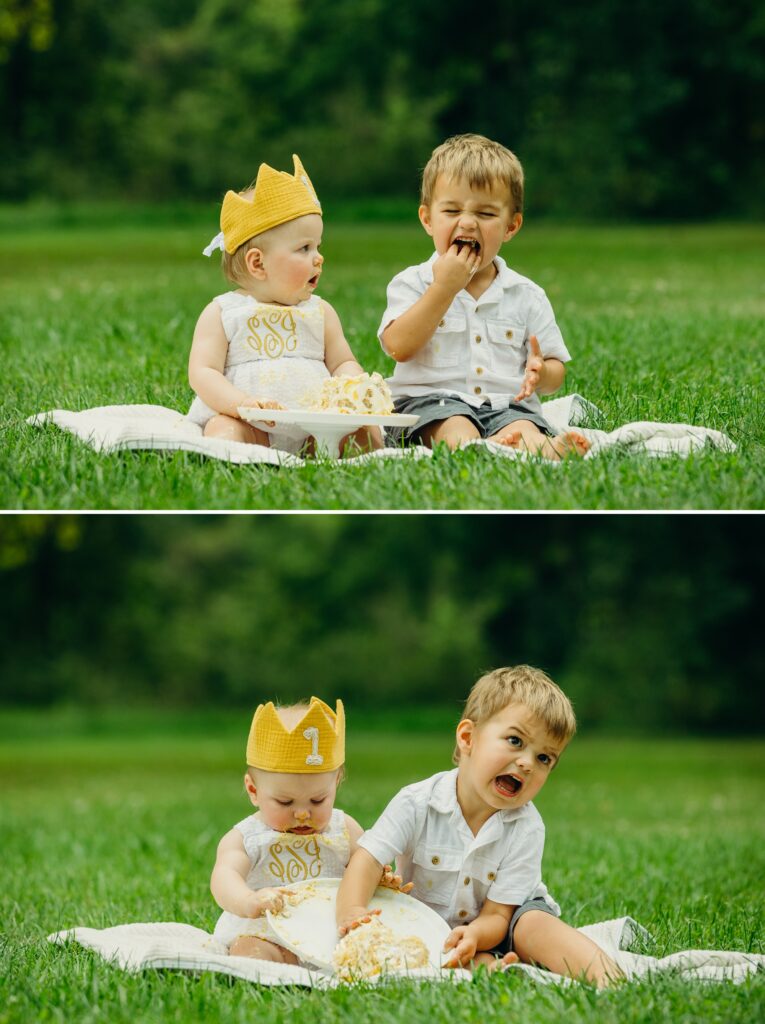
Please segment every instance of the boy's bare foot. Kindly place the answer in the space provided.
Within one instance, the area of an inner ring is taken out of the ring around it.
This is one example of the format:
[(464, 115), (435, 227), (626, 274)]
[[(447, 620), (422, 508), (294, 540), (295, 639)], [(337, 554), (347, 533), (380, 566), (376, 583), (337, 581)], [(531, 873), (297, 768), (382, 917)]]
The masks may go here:
[(519, 962), (519, 958), (517, 954), (513, 952), (509, 952), (501, 958), (490, 953), (481, 953), (477, 954), (473, 962), (474, 966), (483, 965), (487, 967), (490, 974), (507, 966)]
[(553, 437), (541, 435), (537, 445), (535, 439), (530, 442), (528, 435), (524, 436), (524, 432), (519, 429), (491, 439), (499, 444), (519, 450), (524, 450), (531, 454), (535, 454), (556, 461), (572, 455), (584, 456), (591, 446), (589, 441), (580, 432), (571, 430)]

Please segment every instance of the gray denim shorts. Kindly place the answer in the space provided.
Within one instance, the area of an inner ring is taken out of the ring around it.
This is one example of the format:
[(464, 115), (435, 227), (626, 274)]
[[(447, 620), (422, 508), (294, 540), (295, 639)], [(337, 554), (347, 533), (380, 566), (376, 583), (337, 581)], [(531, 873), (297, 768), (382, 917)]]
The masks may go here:
[(558, 916), (542, 897), (536, 897), (523, 903), (517, 907), (511, 919), (508, 927), (508, 931), (504, 939), (495, 947), (490, 952), (500, 956), (514, 951), (514, 932), (518, 921), (522, 915), (529, 911), (538, 911), (546, 913), (556, 917)]
[(402, 414), (415, 414), (419, 416), (418, 422), (411, 427), (401, 428), (386, 428), (386, 443), (399, 446), (403, 435), (405, 442), (416, 442), (423, 428), (435, 422), (457, 416), (465, 417), (472, 421), (482, 438), (491, 437), (505, 426), (519, 420), (527, 420), (535, 424), (544, 434), (555, 435), (555, 431), (540, 413), (530, 410), (521, 404), (511, 402), (508, 408), (495, 411), (488, 402), (477, 408), (468, 404), (452, 394), (441, 392), (434, 392), (426, 396), (399, 398), (394, 403), (394, 412)]

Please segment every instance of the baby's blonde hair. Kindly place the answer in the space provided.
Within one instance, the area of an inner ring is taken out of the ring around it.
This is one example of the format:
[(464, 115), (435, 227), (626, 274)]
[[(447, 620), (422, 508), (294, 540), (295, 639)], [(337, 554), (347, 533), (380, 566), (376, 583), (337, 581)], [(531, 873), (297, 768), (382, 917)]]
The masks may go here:
[(523, 212), (524, 175), (520, 161), (509, 149), (483, 136), (475, 134), (461, 134), (448, 139), (434, 150), (423, 172), (421, 191), (421, 203), (427, 206), (431, 204), (436, 180), (440, 174), (449, 179), (465, 179), (472, 188), (487, 188), (498, 182), (507, 187), (513, 214)]
[[(543, 723), (546, 729), (557, 741), (566, 744), (576, 732), (576, 719), (570, 700), (563, 692), (542, 670), (526, 665), (496, 669), (482, 676), (471, 689), (461, 719), (470, 719), (476, 726), (491, 718), (509, 704), (523, 704)], [(459, 763), (460, 756), (459, 747), (455, 746), (453, 760), (455, 764)]]
[[(233, 283), (242, 286), (246, 285), (250, 277), (245, 261), (246, 254), (251, 248), (262, 247), (262, 239), (268, 232), (263, 232), (260, 234), (252, 237), (241, 244), (233, 253), (229, 253), (224, 249), (222, 255), (222, 270), (227, 279)], [(244, 199), (251, 200), (255, 190), (255, 180), (247, 188), (237, 193)]]

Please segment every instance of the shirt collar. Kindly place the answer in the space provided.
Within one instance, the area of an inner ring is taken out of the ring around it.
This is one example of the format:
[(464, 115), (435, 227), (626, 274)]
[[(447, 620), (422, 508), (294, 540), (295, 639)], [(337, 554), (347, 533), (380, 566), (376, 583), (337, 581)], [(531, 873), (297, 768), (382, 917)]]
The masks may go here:
[[(440, 813), (451, 814), (457, 811), (462, 814), (457, 799), (457, 781), (458, 767), (441, 774), (433, 787), (429, 800), (429, 806)], [(524, 814), (526, 805), (516, 808), (500, 810), (489, 818), (483, 828), (490, 826), (487, 832), (491, 833), (497, 831), (505, 824), (515, 820)]]

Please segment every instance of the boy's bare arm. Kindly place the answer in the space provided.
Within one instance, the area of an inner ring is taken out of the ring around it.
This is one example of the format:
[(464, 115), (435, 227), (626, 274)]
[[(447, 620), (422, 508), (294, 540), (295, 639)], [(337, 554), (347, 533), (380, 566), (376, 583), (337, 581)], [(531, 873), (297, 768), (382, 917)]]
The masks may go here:
[(455, 967), (467, 965), (473, 960), (477, 952), (492, 949), (502, 941), (506, 934), (512, 914), (516, 908), (512, 906), (500, 904), (487, 900), (478, 916), (469, 925), (455, 927), (445, 941), (444, 949), (453, 951), (444, 967)]
[(352, 857), (346, 869), (338, 891), (336, 902), (336, 918), (339, 934), (344, 935), (357, 923), (379, 911), (368, 911), (368, 905), (383, 874), (383, 866), (363, 848), (358, 848)]
[(241, 835), (237, 830), (233, 829), (221, 839), (218, 846), (216, 862), (211, 877), (210, 887), (213, 896), (221, 908), (238, 916), (248, 918), (261, 916), (267, 909), (276, 912), (284, 905), (284, 895), (290, 891), (283, 888), (266, 888), (254, 891), (247, 886), (246, 878), (251, 866), (250, 859), (245, 850)]
[(480, 262), (480, 256), (468, 246), (461, 248), (454, 244), (433, 263), (434, 280), (413, 306), (386, 327), (381, 337), (387, 353), (398, 362), (408, 361), (429, 341), (459, 291), (466, 287)]

